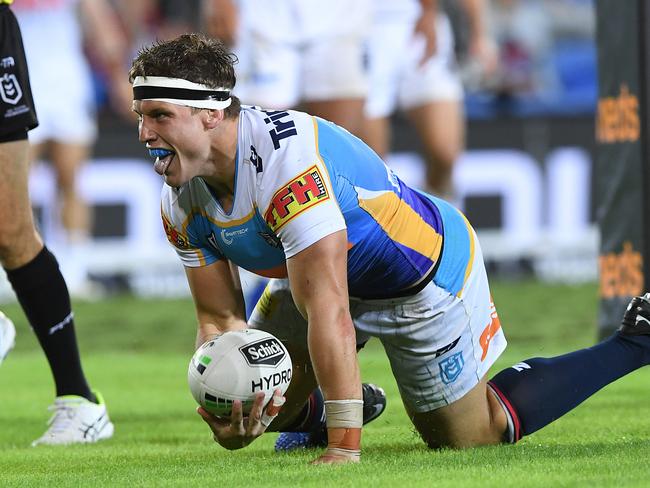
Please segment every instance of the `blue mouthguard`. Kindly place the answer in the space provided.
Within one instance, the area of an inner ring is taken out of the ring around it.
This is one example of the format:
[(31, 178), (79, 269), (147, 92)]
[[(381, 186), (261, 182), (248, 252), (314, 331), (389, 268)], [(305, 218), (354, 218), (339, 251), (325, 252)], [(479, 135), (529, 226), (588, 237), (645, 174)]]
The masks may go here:
[(175, 153), (172, 151), (167, 149), (159, 148), (149, 148), (149, 152), (150, 156), (159, 158), (163, 158), (169, 155)]

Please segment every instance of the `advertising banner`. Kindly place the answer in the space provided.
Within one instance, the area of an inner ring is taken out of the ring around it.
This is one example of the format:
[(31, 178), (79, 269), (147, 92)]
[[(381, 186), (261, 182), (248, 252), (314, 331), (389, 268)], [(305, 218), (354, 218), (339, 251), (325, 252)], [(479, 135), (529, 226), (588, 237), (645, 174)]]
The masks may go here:
[(598, 319), (599, 337), (605, 337), (618, 328), (622, 314), (630, 298), (643, 292), (648, 274), (643, 257), (648, 255), (648, 241), (646, 235), (650, 226), (646, 202), (648, 179), (646, 175), (648, 134), (644, 123), (647, 116), (647, 107), (645, 83), (645, 58), (648, 48), (645, 32), (650, 26), (642, 19), (649, 2), (645, 0), (625, 1), (597, 0), (597, 29), (599, 96), (596, 118), (595, 197), (601, 236), (599, 263), (600, 281), (600, 307)]

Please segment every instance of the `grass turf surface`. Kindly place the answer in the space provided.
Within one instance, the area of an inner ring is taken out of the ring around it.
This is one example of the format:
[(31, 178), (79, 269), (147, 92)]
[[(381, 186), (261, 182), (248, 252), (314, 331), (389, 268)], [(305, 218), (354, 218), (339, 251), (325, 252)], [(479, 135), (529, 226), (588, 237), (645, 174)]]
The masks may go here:
[[(508, 486), (648, 486), (650, 482), (650, 368), (638, 371), (608, 387), (574, 411), (515, 446), (501, 446), (455, 451), (430, 451), (420, 442), (405, 414), (381, 346), (373, 341), (359, 354), (364, 380), (377, 382), (387, 390), (389, 405), (384, 415), (364, 429), (362, 464), (333, 467), (309, 467), (307, 463), (317, 455), (314, 450), (282, 455), (272, 452), (276, 434), (267, 434), (244, 450), (229, 452), (214, 444), (207, 428), (198, 417), (186, 383), (186, 371), (194, 339), (194, 311), (190, 300), (148, 301), (122, 297), (91, 304), (75, 303), (77, 328), (86, 374), (106, 398), (116, 429), (115, 438), (94, 445), (30, 448), (30, 442), (42, 434), (53, 389), (45, 360), (17, 305), (2, 306), (4, 311), (17, 322), (18, 345), (0, 368), (0, 486), (281, 486)], [(595, 341), (596, 285), (573, 287), (521, 283), (509, 284), (496, 282), (492, 290), (510, 345), (492, 372), (532, 356), (548, 356), (591, 345)]]

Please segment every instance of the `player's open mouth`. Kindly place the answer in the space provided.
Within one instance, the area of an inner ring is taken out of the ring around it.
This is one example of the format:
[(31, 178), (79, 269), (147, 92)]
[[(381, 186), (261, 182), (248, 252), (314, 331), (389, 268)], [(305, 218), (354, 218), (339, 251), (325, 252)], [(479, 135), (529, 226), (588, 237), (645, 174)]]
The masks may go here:
[(160, 176), (165, 174), (175, 155), (175, 153), (169, 149), (159, 148), (149, 148), (149, 153), (152, 157), (156, 157), (154, 164), (154, 169)]

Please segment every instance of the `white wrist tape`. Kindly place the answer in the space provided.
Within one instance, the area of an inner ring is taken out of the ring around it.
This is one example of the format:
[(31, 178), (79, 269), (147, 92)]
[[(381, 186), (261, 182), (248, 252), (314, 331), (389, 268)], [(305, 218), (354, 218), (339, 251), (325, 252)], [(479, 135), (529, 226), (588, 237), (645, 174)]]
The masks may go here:
[(348, 400), (325, 400), (326, 423), (328, 428), (361, 428), (363, 423), (363, 400), (350, 399)]

